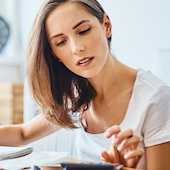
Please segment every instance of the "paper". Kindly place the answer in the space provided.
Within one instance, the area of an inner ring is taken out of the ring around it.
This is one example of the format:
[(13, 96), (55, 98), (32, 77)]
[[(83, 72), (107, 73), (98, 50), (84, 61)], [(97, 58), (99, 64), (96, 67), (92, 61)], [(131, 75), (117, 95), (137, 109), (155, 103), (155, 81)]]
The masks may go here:
[(0, 161), (8, 159), (11, 159), (24, 156), (30, 154), (33, 150), (33, 148), (31, 147), (0, 147)]
[[(0, 169), (11, 170), (19, 170), (23, 168), (35, 166), (51, 166), (61, 162), (65, 161), (65, 160), (68, 156), (69, 153), (67, 152), (43, 152), (39, 153), (33, 152), (30, 154), (22, 157), (6, 160), (0, 161)], [(5, 151), (10, 151), (11, 148), (10, 147)], [(0, 147), (0, 152), (2, 151), (1, 148), (3, 147)], [(14, 148), (16, 148), (15, 146)], [(4, 150), (3, 151), (4, 153)]]

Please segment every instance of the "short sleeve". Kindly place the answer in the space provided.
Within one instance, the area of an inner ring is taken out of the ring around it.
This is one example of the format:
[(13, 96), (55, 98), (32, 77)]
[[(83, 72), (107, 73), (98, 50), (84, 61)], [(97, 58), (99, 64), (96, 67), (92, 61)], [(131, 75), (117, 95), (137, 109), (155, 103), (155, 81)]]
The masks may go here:
[(166, 86), (161, 86), (158, 91), (157, 91), (153, 97), (151, 104), (148, 106), (148, 110), (146, 115), (142, 129), (142, 133), (144, 138), (145, 147), (147, 147), (163, 143), (168, 142), (170, 141), (170, 87)]

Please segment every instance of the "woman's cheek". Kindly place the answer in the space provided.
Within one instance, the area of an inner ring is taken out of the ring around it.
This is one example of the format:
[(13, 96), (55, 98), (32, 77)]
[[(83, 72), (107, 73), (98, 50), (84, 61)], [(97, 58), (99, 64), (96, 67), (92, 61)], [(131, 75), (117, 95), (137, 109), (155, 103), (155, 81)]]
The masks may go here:
[(67, 60), (66, 59), (66, 57), (70, 56), (69, 51), (69, 50), (63, 47), (62, 49), (55, 49), (55, 51), (54, 51), (57, 57), (61, 59), (63, 61)]
[(103, 31), (102, 34), (99, 30), (98, 34), (96, 31), (95, 34), (91, 35), (92, 36), (88, 39), (90, 40), (89, 46), (94, 49), (98, 50), (102, 50), (103, 46), (104, 47), (106, 39), (107, 38), (103, 36)]

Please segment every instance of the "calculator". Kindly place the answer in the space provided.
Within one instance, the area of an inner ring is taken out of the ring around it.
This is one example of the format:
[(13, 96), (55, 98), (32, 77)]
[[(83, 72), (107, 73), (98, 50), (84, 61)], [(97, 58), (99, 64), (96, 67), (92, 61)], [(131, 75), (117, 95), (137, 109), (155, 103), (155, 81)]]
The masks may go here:
[(63, 170), (121, 170), (123, 166), (123, 165), (118, 164), (106, 163), (101, 163), (85, 162), (77, 163), (63, 162), (64, 163), (61, 163), (62, 168), (63, 166)]

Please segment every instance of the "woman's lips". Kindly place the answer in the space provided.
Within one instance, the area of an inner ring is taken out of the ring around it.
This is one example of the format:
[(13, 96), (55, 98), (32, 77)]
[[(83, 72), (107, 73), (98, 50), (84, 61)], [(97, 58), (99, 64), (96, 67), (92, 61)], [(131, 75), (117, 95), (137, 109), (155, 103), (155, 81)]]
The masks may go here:
[(82, 67), (85, 66), (89, 65), (92, 61), (94, 57), (86, 57), (82, 59), (77, 62), (77, 65)]

